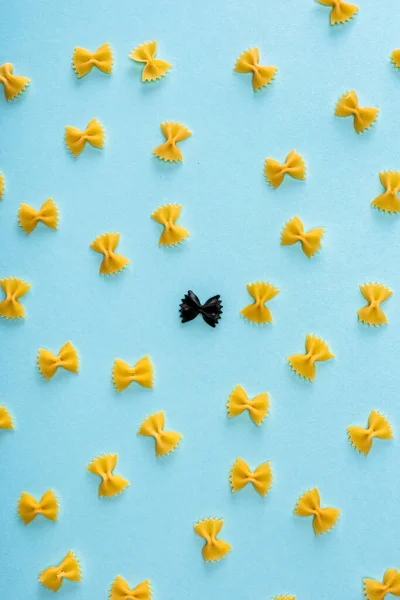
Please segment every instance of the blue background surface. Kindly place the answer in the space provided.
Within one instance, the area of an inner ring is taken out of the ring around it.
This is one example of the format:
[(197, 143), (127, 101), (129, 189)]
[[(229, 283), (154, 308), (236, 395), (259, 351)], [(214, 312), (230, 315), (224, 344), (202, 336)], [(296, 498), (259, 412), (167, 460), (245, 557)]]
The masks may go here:
[[(30, 87), (15, 103), (0, 102), (0, 166), (8, 186), (1, 205), (0, 276), (20, 276), (33, 284), (23, 303), (28, 316), (24, 322), (1, 322), (0, 400), (15, 416), (16, 430), (0, 434), (0, 600), (50, 598), (52, 593), (36, 583), (41, 570), (58, 562), (72, 548), (82, 562), (83, 583), (65, 583), (58, 595), (76, 600), (104, 600), (115, 576), (120, 573), (132, 586), (149, 577), (156, 600), (259, 599), (290, 592), (302, 600), (362, 599), (362, 577), (382, 578), (386, 567), (400, 567), (399, 456), (400, 245), (398, 217), (381, 214), (368, 204), (382, 191), (377, 172), (400, 168), (400, 76), (387, 57), (400, 44), (398, 0), (363, 1), (356, 19), (342, 27), (329, 27), (329, 9), (312, 2), (234, 1), (88, 1), (20, 0), (7, 3), (2, 12), (0, 62), (13, 62), (16, 73), (32, 78)], [(307, 331), (326, 338), (337, 358), (319, 366), (315, 384), (302, 381), (291, 372), (285, 357), (303, 350)], [(332, 532), (316, 539), (310, 522), (291, 513), (301, 492), (317, 485), (324, 505), (339, 507), (343, 514)], [(373, 407), (390, 417), (396, 440), (376, 443), (366, 459), (347, 442), (346, 426), (365, 423)], [(156, 374), (154, 391), (133, 386), (118, 396), (111, 384), (111, 366), (116, 356), (133, 363), (146, 353), (152, 357)], [(164, 459), (156, 460), (152, 440), (136, 436), (137, 428), (146, 415), (163, 408), (169, 426), (185, 435), (180, 448)], [(249, 487), (234, 496), (229, 489), (229, 468), (239, 455), (253, 468), (269, 459), (275, 482), (266, 500)], [(132, 485), (115, 500), (97, 498), (98, 480), (84, 468), (97, 454), (119, 452), (118, 470)], [(250, 301), (245, 284), (259, 280), (270, 281), (282, 291), (270, 304), (275, 323), (264, 328), (251, 327), (238, 313)], [(377, 280), (395, 291), (384, 307), (390, 326), (374, 329), (358, 324), (356, 311), (364, 304), (358, 285)], [(190, 288), (204, 300), (219, 292), (225, 311), (215, 331), (199, 320), (182, 326), (178, 316), (180, 298)], [(260, 429), (246, 415), (228, 420), (225, 401), (238, 382), (252, 395), (268, 390), (272, 411)], [(208, 515), (226, 519), (221, 536), (234, 547), (221, 563), (205, 564), (192, 524)], [(39, 518), (26, 528), (17, 518), (16, 505), (22, 490), (39, 496), (51, 486), (60, 498), (61, 514), (57, 524)], [(309, 262), (298, 247), (279, 247), (283, 223), (296, 214), (308, 227), (326, 227), (322, 251)], [(77, 376), (61, 371), (47, 384), (35, 368), (39, 346), (57, 351), (69, 339), (79, 350), (82, 368)], [(104, 279), (98, 275), (100, 256), (88, 248), (95, 236), (107, 231), (121, 231), (120, 252), (133, 262), (121, 275)], [(169, 201), (183, 204), (180, 222), (192, 235), (181, 247), (161, 249), (157, 245), (161, 227), (148, 217), (155, 208)], [(275, 192), (262, 177), (265, 156), (282, 160), (294, 147), (307, 160), (307, 182), (288, 180)], [(340, 94), (355, 88), (361, 105), (381, 108), (377, 124), (362, 137), (355, 134), (351, 120), (334, 118), (333, 111)], [(109, 40), (116, 58), (111, 77), (95, 71), (78, 81), (70, 65), (74, 45), (92, 50)], [(76, 161), (67, 153), (63, 139), (66, 124), (82, 128), (95, 116), (106, 128), (105, 150), (86, 149)], [(254, 95), (250, 77), (231, 72), (241, 51), (258, 44), (262, 62), (280, 68), (273, 84)], [(194, 132), (182, 145), (183, 165), (163, 164), (150, 153), (162, 140), (159, 124), (168, 120), (179, 120)], [(20, 201), (38, 208), (51, 195), (60, 209), (60, 228), (56, 233), (41, 226), (28, 238), (16, 224)], [(128, 59), (128, 53), (141, 42), (157, 39), (160, 56), (175, 67), (156, 84), (141, 84), (141, 66)]]

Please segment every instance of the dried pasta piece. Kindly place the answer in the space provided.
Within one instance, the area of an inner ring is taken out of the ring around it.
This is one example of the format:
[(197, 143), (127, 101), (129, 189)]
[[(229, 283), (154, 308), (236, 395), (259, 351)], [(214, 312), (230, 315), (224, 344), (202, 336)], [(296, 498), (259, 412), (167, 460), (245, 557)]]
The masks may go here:
[(57, 356), (50, 351), (42, 348), (39, 349), (37, 362), (38, 368), (42, 376), (48, 381), (53, 377), (59, 368), (62, 368), (69, 372), (78, 373), (79, 367), (79, 359), (77, 351), (74, 347), (71, 342), (67, 341), (61, 348)]
[(19, 96), (26, 88), (31, 80), (25, 77), (13, 75), (14, 66), (10, 63), (5, 63), (0, 66), (0, 83), (2, 83), (4, 87), (4, 94), (7, 101), (13, 100)]
[(14, 430), (14, 426), (13, 419), (10, 413), (6, 407), (0, 405), (0, 429), (10, 430)]
[(316, 0), (321, 4), (325, 6), (332, 7), (330, 15), (330, 25), (340, 24), (344, 23), (350, 20), (358, 13), (359, 7), (341, 0)]
[(112, 372), (112, 377), (114, 386), (117, 392), (121, 392), (128, 388), (132, 382), (136, 382), (139, 385), (146, 388), (154, 388), (154, 370), (150, 359), (148, 356), (144, 356), (131, 368), (128, 363), (119, 359), (115, 359)]
[(358, 98), (355, 90), (344, 93), (336, 104), (335, 112), (335, 116), (342, 117), (354, 116), (354, 128), (357, 134), (359, 134), (370, 128), (375, 122), (379, 113), (379, 109), (371, 107), (363, 108), (359, 107)]
[(239, 457), (232, 466), (230, 474), (230, 481), (232, 492), (237, 492), (243, 489), (248, 483), (252, 483), (253, 487), (261, 496), (265, 497), (271, 488), (273, 477), (270, 462), (263, 463), (252, 472), (246, 462)]
[(387, 171), (378, 173), (382, 185), (385, 189), (384, 193), (376, 197), (371, 203), (372, 206), (384, 212), (392, 213), (396, 213), (400, 212), (400, 199), (398, 195), (400, 188), (400, 172), (396, 171)]
[(151, 600), (152, 594), (150, 581), (148, 580), (143, 581), (134, 588), (130, 588), (127, 582), (121, 576), (117, 575), (111, 586), (109, 596), (109, 600)]
[(164, 230), (161, 235), (159, 241), (159, 246), (174, 246), (180, 243), (190, 235), (188, 231), (182, 227), (175, 224), (180, 215), (182, 205), (173, 204), (169, 204), (160, 207), (150, 215), (152, 219), (164, 226)]
[(222, 540), (217, 539), (217, 536), (220, 532), (224, 523), (222, 519), (207, 518), (198, 522), (194, 526), (194, 530), (198, 536), (204, 538), (206, 542), (202, 549), (202, 554), (205, 561), (210, 562), (218, 561), (225, 557), (232, 548), (229, 544)]
[(41, 572), (39, 578), (39, 582), (44, 586), (56, 593), (60, 588), (64, 579), (75, 582), (80, 582), (82, 579), (81, 574), (81, 570), (79, 562), (75, 555), (72, 551), (69, 551), (59, 565), (50, 567)]
[(272, 323), (273, 319), (270, 311), (264, 304), (274, 298), (280, 291), (271, 284), (264, 282), (256, 282), (247, 285), (247, 289), (250, 295), (255, 301), (241, 310), (240, 313), (247, 321), (258, 324), (263, 324)]
[(381, 308), (380, 305), (392, 296), (393, 292), (387, 287), (382, 284), (376, 283), (370, 283), (368, 284), (360, 285), (360, 292), (368, 303), (368, 305), (361, 308), (357, 313), (360, 321), (365, 324), (377, 326), (380, 326), (388, 323), (387, 317)]
[(368, 455), (372, 447), (372, 443), (374, 438), (389, 440), (389, 439), (393, 439), (392, 429), (388, 419), (373, 409), (368, 417), (368, 428), (364, 428), (359, 426), (351, 426), (347, 428), (349, 439), (353, 447), (354, 447), (361, 453)]
[(182, 142), (192, 135), (188, 128), (177, 122), (167, 122), (160, 125), (162, 133), (167, 141), (160, 145), (151, 152), (160, 159), (169, 162), (182, 162), (183, 158), (181, 150), (178, 148), (177, 143)]
[(296, 600), (296, 596), (282, 595), (280, 596), (276, 596), (274, 600)]
[(5, 181), (4, 176), (0, 171), (0, 200), (4, 199), (3, 198), (5, 187)]
[(31, 285), (21, 279), (11, 277), (0, 280), (0, 286), (6, 297), (0, 303), (0, 315), (1, 317), (14, 320), (15, 319), (25, 318), (25, 311), (23, 306), (19, 301), (28, 291), (31, 287)]
[(83, 151), (87, 143), (97, 148), (104, 148), (104, 129), (98, 120), (94, 117), (88, 124), (85, 130), (83, 131), (71, 126), (66, 126), (65, 131), (65, 142), (68, 149), (75, 158)]
[(142, 72), (142, 82), (149, 81), (154, 81), (164, 76), (172, 66), (171, 64), (163, 60), (155, 58), (157, 50), (157, 41), (143, 43), (135, 48), (128, 57), (137, 62), (145, 63)]
[(396, 569), (387, 569), (384, 575), (382, 583), (373, 579), (364, 578), (364, 593), (367, 600), (384, 600), (388, 594), (392, 594), (393, 596), (400, 597), (400, 572)]
[(284, 165), (275, 160), (270, 158), (265, 158), (264, 169), (264, 174), (267, 181), (275, 190), (281, 185), (286, 174), (293, 178), (300, 180), (306, 180), (306, 168), (304, 160), (294, 149), (287, 156)]
[(327, 343), (314, 335), (308, 334), (307, 335), (305, 344), (306, 354), (298, 354), (290, 356), (287, 359), (291, 367), (296, 374), (312, 382), (314, 381), (316, 373), (315, 363), (319, 361), (326, 361), (332, 359), (335, 355), (331, 353)]
[(258, 46), (245, 51), (238, 58), (233, 71), (240, 73), (252, 73), (252, 85), (255, 92), (271, 83), (275, 76), (278, 70), (277, 67), (271, 66), (263, 66), (259, 65), (259, 51)]
[(102, 480), (99, 486), (98, 495), (100, 497), (113, 497), (121, 493), (124, 489), (130, 485), (128, 481), (119, 475), (114, 475), (113, 472), (117, 464), (118, 454), (105, 454), (96, 458), (87, 466), (87, 470), (96, 475), (100, 476)]
[(221, 317), (223, 307), (220, 299), (220, 295), (216, 295), (210, 298), (203, 304), (200, 301), (197, 295), (192, 291), (190, 289), (181, 301), (180, 308), (180, 312), (181, 322), (184, 323), (188, 322), (196, 318), (200, 313), (205, 323), (214, 328), (218, 323)]
[(166, 455), (175, 450), (179, 444), (183, 436), (177, 432), (171, 431), (164, 431), (165, 421), (165, 416), (163, 411), (152, 414), (143, 421), (138, 431), (139, 435), (150, 437), (154, 437), (155, 441), (155, 448), (157, 457)]
[(262, 393), (256, 396), (251, 400), (249, 399), (245, 390), (239, 385), (237, 385), (230, 394), (227, 405), (228, 417), (232, 418), (241, 414), (246, 410), (248, 410), (250, 417), (257, 426), (260, 426), (268, 413), (270, 404), (268, 393)]
[(320, 496), (317, 488), (315, 488), (303, 494), (299, 499), (296, 505), (294, 512), (295, 515), (303, 517), (313, 516), (313, 527), (316, 535), (324, 534), (332, 529), (340, 515), (340, 510), (335, 508), (320, 508)]
[(72, 60), (73, 67), (78, 77), (81, 78), (89, 73), (94, 66), (102, 72), (108, 74), (112, 74), (113, 60), (113, 55), (109, 42), (102, 45), (93, 53), (86, 49), (81, 47), (75, 47)]
[(104, 258), (100, 266), (99, 274), (110, 275), (115, 274), (123, 270), (131, 262), (122, 255), (114, 253), (119, 243), (120, 237), (120, 233), (106, 233), (100, 235), (90, 244), (90, 248), (99, 253), (104, 255)]
[(48, 519), (55, 522), (58, 516), (58, 502), (53, 490), (50, 489), (45, 492), (39, 502), (31, 495), (25, 492), (22, 493), (18, 503), (18, 515), (26, 526), (33, 521), (39, 514)]
[(400, 49), (395, 49), (392, 53), (390, 57), (393, 64), (397, 69), (400, 69)]
[(28, 235), (34, 231), (38, 223), (41, 222), (50, 229), (57, 230), (58, 222), (58, 212), (57, 207), (52, 198), (50, 198), (43, 203), (39, 211), (28, 205), (21, 202), (18, 214), (19, 224), (24, 231)]
[(321, 240), (324, 234), (324, 228), (314, 228), (305, 233), (303, 224), (299, 217), (296, 216), (287, 222), (282, 231), (281, 238), (281, 246), (289, 246), (300, 242), (304, 254), (310, 259), (321, 249)]

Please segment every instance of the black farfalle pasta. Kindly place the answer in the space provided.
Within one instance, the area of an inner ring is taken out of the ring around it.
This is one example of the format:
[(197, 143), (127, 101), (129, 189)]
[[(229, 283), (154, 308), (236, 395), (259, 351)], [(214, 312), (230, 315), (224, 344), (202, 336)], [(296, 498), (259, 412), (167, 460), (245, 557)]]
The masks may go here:
[(193, 291), (189, 290), (182, 300), (180, 306), (180, 314), (182, 323), (190, 321), (196, 318), (198, 314), (201, 314), (205, 322), (211, 327), (215, 327), (221, 317), (222, 311), (222, 304), (220, 300), (220, 295), (217, 295), (210, 298), (202, 305), (197, 295)]

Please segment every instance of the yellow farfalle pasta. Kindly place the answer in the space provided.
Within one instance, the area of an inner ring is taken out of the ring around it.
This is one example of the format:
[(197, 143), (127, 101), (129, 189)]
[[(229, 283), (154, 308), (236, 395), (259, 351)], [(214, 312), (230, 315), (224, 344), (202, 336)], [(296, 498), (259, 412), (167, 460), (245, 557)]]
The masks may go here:
[(119, 243), (120, 237), (120, 233), (106, 233), (100, 235), (90, 244), (90, 248), (96, 252), (104, 255), (104, 258), (100, 266), (99, 274), (110, 275), (115, 274), (123, 270), (130, 262), (127, 258), (114, 252)]
[(198, 522), (194, 525), (194, 529), (197, 535), (205, 539), (206, 542), (202, 549), (202, 554), (205, 561), (210, 562), (218, 561), (225, 557), (232, 548), (229, 544), (222, 540), (217, 539), (217, 536), (220, 532), (224, 523), (222, 519), (207, 518)]
[(390, 57), (393, 64), (397, 69), (400, 69), (400, 49), (395, 49), (392, 53)]
[(394, 171), (379, 172), (379, 177), (382, 185), (385, 189), (384, 193), (376, 197), (371, 203), (372, 206), (384, 212), (392, 213), (396, 213), (400, 212), (400, 199), (398, 195), (400, 188), (400, 172)]
[(39, 502), (31, 495), (25, 492), (22, 493), (18, 503), (18, 515), (26, 526), (33, 521), (39, 514), (52, 521), (56, 521), (58, 516), (58, 502), (53, 490), (51, 489), (44, 493)]
[(352, 19), (357, 13), (359, 9), (358, 7), (352, 4), (348, 3), (343, 0), (316, 0), (321, 4), (332, 8), (330, 15), (330, 25), (340, 24), (344, 23)]
[(259, 65), (259, 51), (257, 47), (244, 51), (238, 58), (233, 71), (240, 73), (252, 73), (252, 82), (253, 90), (256, 91), (270, 84), (274, 78), (278, 70), (277, 67), (271, 66), (263, 66)]
[(96, 475), (102, 478), (102, 480), (99, 486), (98, 495), (100, 497), (113, 497), (121, 493), (124, 489), (130, 485), (128, 481), (119, 475), (114, 475), (113, 472), (117, 464), (118, 454), (105, 454), (96, 458), (87, 466), (87, 470)]
[(154, 384), (154, 371), (153, 366), (149, 357), (145, 356), (140, 359), (133, 367), (130, 367), (128, 363), (119, 359), (115, 359), (112, 372), (113, 383), (117, 392), (121, 392), (128, 388), (132, 382), (136, 382), (139, 385), (146, 388), (153, 388)]
[(230, 394), (227, 405), (228, 417), (231, 418), (240, 415), (246, 410), (248, 410), (250, 417), (256, 425), (260, 426), (267, 415), (269, 410), (269, 397), (268, 393), (263, 393), (256, 396), (251, 400), (249, 399), (245, 390), (239, 385), (237, 385)]
[(246, 462), (242, 459), (238, 458), (233, 465), (230, 472), (230, 481), (232, 492), (237, 492), (243, 489), (248, 483), (252, 483), (253, 487), (261, 496), (265, 497), (271, 488), (273, 478), (271, 466), (269, 462), (263, 463), (252, 472)]
[(380, 326), (388, 323), (387, 317), (381, 308), (380, 305), (392, 296), (393, 292), (387, 287), (382, 284), (376, 283), (370, 283), (368, 284), (360, 285), (360, 292), (368, 303), (368, 305), (361, 308), (357, 313), (360, 321), (365, 324), (377, 326)]
[(165, 421), (165, 416), (163, 411), (151, 415), (143, 421), (138, 431), (138, 434), (143, 436), (154, 437), (155, 441), (155, 448), (157, 457), (166, 455), (175, 450), (183, 436), (177, 432), (171, 431), (164, 431)]
[(263, 324), (272, 323), (273, 319), (270, 311), (264, 304), (274, 298), (280, 291), (271, 284), (264, 282), (256, 282), (247, 285), (247, 289), (250, 295), (255, 301), (241, 310), (240, 313), (247, 321), (257, 324)]
[(111, 74), (113, 65), (113, 55), (109, 42), (102, 45), (93, 53), (86, 49), (81, 47), (75, 47), (72, 60), (73, 67), (79, 79), (80, 78), (86, 75), (91, 71), (93, 67), (97, 67), (100, 71), (107, 74)]
[(162, 133), (166, 139), (166, 142), (160, 145), (151, 152), (160, 159), (169, 162), (182, 162), (183, 158), (181, 150), (178, 148), (177, 143), (182, 142), (193, 134), (184, 126), (177, 122), (167, 122), (160, 125)]
[(0, 429), (10, 430), (14, 430), (14, 426), (13, 419), (10, 413), (6, 407), (0, 405)]
[(373, 579), (364, 578), (364, 593), (367, 600), (383, 600), (390, 594), (397, 597), (400, 597), (400, 572), (396, 569), (387, 569), (384, 575), (382, 583)]
[(21, 76), (13, 75), (13, 71), (14, 67), (11, 63), (6, 63), (0, 66), (0, 83), (2, 83), (4, 87), (4, 94), (7, 101), (12, 100), (16, 98), (25, 90), (29, 83), (31, 79)]
[(354, 128), (357, 134), (359, 134), (370, 128), (375, 122), (379, 113), (379, 109), (371, 107), (363, 108), (359, 107), (358, 98), (355, 90), (344, 93), (336, 104), (335, 112), (335, 116), (342, 117), (347, 117), (351, 116), (354, 117)]
[(0, 200), (4, 199), (3, 198), (5, 187), (5, 181), (4, 176), (0, 171)]
[(142, 81), (153, 81), (161, 78), (167, 73), (172, 66), (171, 64), (163, 60), (155, 58), (157, 50), (157, 41), (143, 43), (136, 48), (129, 54), (129, 58), (137, 62), (145, 63), (142, 72)]
[(1, 317), (14, 320), (15, 319), (25, 318), (25, 311), (23, 306), (19, 301), (28, 291), (32, 285), (18, 278), (10, 277), (0, 280), (0, 286), (6, 297), (0, 302), (0, 315)]
[(307, 334), (305, 345), (306, 353), (289, 356), (287, 359), (292, 369), (300, 376), (312, 382), (314, 381), (316, 373), (315, 363), (319, 361), (326, 361), (332, 359), (335, 355), (331, 353), (327, 343), (314, 335)]
[(316, 535), (324, 534), (332, 529), (340, 515), (340, 510), (335, 508), (320, 508), (320, 496), (317, 488), (315, 488), (303, 494), (299, 499), (294, 510), (295, 515), (303, 517), (313, 516), (313, 527)]
[(280, 595), (282, 596), (276, 596), (274, 600), (296, 600), (296, 596)]
[(300, 242), (304, 254), (310, 259), (321, 249), (321, 240), (324, 234), (324, 228), (314, 228), (305, 233), (303, 224), (299, 217), (296, 216), (287, 222), (282, 231), (281, 238), (281, 246), (289, 246)]
[(188, 231), (182, 227), (175, 224), (180, 215), (182, 205), (173, 204), (169, 204), (160, 207), (151, 214), (151, 218), (164, 226), (164, 230), (161, 235), (159, 241), (159, 246), (173, 246), (179, 244), (190, 235)]
[(265, 158), (264, 169), (264, 174), (267, 181), (274, 189), (277, 189), (282, 183), (285, 176), (286, 175), (299, 180), (306, 180), (306, 168), (304, 160), (294, 149), (287, 156), (284, 165), (275, 160), (270, 158)]
[(146, 580), (140, 583), (134, 588), (130, 588), (126, 580), (117, 575), (111, 586), (109, 596), (109, 600), (151, 600), (152, 594), (150, 581)]
[(359, 426), (351, 426), (347, 428), (349, 440), (353, 446), (361, 453), (368, 455), (372, 447), (372, 443), (374, 438), (382, 439), (386, 440), (393, 439), (392, 429), (388, 419), (373, 409), (368, 417), (368, 427), (364, 428)]
[(18, 213), (18, 219), (21, 227), (25, 232), (28, 235), (34, 231), (38, 223), (41, 222), (50, 229), (57, 230), (58, 220), (58, 213), (57, 206), (51, 197), (48, 200), (44, 202), (38, 211), (26, 204), (21, 203)]
[(94, 117), (88, 124), (85, 130), (83, 131), (71, 126), (66, 126), (65, 131), (65, 142), (68, 149), (75, 158), (83, 151), (87, 143), (97, 148), (104, 148), (104, 129), (98, 120)]
[(44, 586), (56, 593), (60, 588), (64, 579), (75, 582), (79, 582), (82, 580), (81, 575), (81, 571), (79, 563), (75, 555), (72, 551), (69, 551), (62, 561), (59, 565), (50, 567), (41, 572), (39, 578), (39, 582)]
[(57, 355), (53, 354), (51, 351), (41, 348), (39, 349), (37, 361), (38, 368), (42, 376), (48, 381), (53, 377), (59, 368), (62, 368), (70, 372), (78, 373), (79, 367), (79, 359), (77, 351), (74, 347), (71, 342), (67, 341), (62, 347)]

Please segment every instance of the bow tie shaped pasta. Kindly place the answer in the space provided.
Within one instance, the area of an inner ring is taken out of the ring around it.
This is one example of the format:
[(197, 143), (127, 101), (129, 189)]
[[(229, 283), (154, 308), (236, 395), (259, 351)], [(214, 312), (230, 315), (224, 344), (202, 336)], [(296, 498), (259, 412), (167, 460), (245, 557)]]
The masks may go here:
[(5, 186), (5, 181), (4, 176), (0, 171), (0, 200), (2, 200), (4, 194)]
[(230, 394), (227, 405), (228, 417), (231, 418), (240, 415), (246, 410), (248, 410), (250, 417), (256, 425), (260, 426), (267, 415), (269, 410), (269, 397), (267, 393), (263, 393), (256, 396), (251, 400), (249, 399), (245, 390), (239, 385), (237, 385)]
[(159, 246), (174, 246), (180, 243), (190, 235), (188, 231), (182, 227), (175, 224), (180, 215), (182, 205), (173, 204), (169, 204), (158, 208), (158, 209), (151, 214), (151, 218), (155, 220), (158, 223), (164, 226), (164, 230), (161, 235), (159, 241)]
[(330, 15), (330, 24), (332, 25), (345, 23), (354, 17), (357, 13), (359, 9), (357, 6), (353, 5), (342, 0), (316, 0), (321, 4), (325, 6), (332, 7)]
[(130, 485), (128, 481), (122, 477), (113, 473), (117, 463), (118, 454), (105, 454), (96, 458), (87, 466), (87, 470), (92, 473), (99, 476), (102, 480), (99, 486), (98, 495), (100, 497), (112, 497), (121, 493), (126, 487)]
[(207, 518), (195, 524), (194, 529), (198, 536), (204, 538), (206, 542), (202, 549), (202, 554), (205, 561), (210, 562), (218, 561), (225, 557), (232, 548), (229, 544), (222, 540), (217, 539), (217, 536), (220, 532), (224, 523), (222, 519)]
[(75, 582), (79, 582), (82, 580), (81, 575), (81, 571), (79, 563), (73, 552), (71, 550), (58, 566), (53, 566), (46, 569), (40, 573), (39, 582), (44, 586), (56, 593), (60, 588), (64, 579), (65, 579)]
[(81, 78), (86, 75), (95, 67), (104, 73), (111, 75), (113, 63), (113, 55), (109, 43), (106, 43), (101, 46), (93, 53), (86, 49), (77, 46), (74, 50), (72, 62), (73, 63), (73, 67), (78, 77)]
[(33, 521), (39, 514), (52, 521), (56, 521), (58, 516), (58, 502), (53, 490), (50, 489), (44, 494), (38, 503), (33, 496), (25, 492), (22, 493), (18, 503), (18, 514), (26, 526)]
[(52, 198), (50, 198), (43, 203), (39, 211), (28, 205), (23, 203), (20, 204), (18, 215), (19, 223), (24, 232), (28, 235), (34, 231), (38, 223), (41, 222), (50, 229), (57, 230), (58, 220), (58, 214), (57, 207)]
[(285, 176), (286, 175), (299, 180), (306, 180), (306, 168), (304, 160), (294, 149), (287, 156), (284, 165), (275, 160), (270, 158), (265, 158), (264, 169), (264, 174), (266, 179), (270, 186), (276, 189), (281, 185)]
[(363, 296), (368, 303), (368, 305), (361, 308), (357, 313), (360, 321), (365, 324), (377, 326), (380, 326), (388, 323), (386, 315), (380, 307), (380, 305), (392, 296), (393, 292), (388, 288), (382, 284), (376, 283), (369, 283), (371, 284), (360, 285), (360, 290)]
[(296, 216), (286, 223), (286, 224), (282, 231), (281, 238), (281, 246), (289, 246), (300, 242), (304, 254), (310, 259), (321, 249), (321, 240), (324, 234), (324, 228), (316, 228), (312, 229), (307, 232), (304, 232), (304, 227), (302, 221)]
[(169, 162), (182, 162), (183, 158), (181, 150), (178, 148), (177, 143), (182, 142), (193, 134), (183, 125), (177, 122), (167, 122), (160, 125), (162, 133), (167, 141), (160, 145), (151, 152), (160, 159)]
[(332, 529), (340, 515), (340, 510), (333, 508), (320, 508), (320, 496), (317, 488), (316, 488), (307, 492), (300, 497), (293, 513), (298, 516), (305, 517), (313, 516), (313, 525), (314, 531), (317, 536), (325, 533)]
[(368, 419), (368, 428), (364, 428), (359, 426), (351, 426), (347, 428), (349, 439), (352, 445), (361, 453), (368, 455), (372, 447), (372, 443), (374, 438), (382, 439), (386, 440), (393, 439), (392, 429), (390, 424), (386, 417), (374, 410), (372, 410)]
[(48, 381), (52, 378), (60, 367), (70, 372), (78, 373), (79, 367), (79, 359), (78, 354), (71, 342), (67, 342), (62, 347), (57, 355), (54, 355), (51, 351), (40, 348), (38, 354), (38, 361), (37, 359), (38, 368), (42, 376)]
[(5, 295), (5, 299), (0, 302), (0, 315), (1, 317), (14, 320), (15, 319), (25, 318), (25, 310), (19, 300), (26, 294), (31, 287), (31, 285), (20, 279), (10, 277), (0, 281), (0, 286)]
[(371, 203), (371, 205), (383, 212), (396, 213), (400, 212), (400, 199), (398, 195), (400, 190), (400, 172), (396, 171), (387, 171), (378, 173), (382, 185), (385, 189), (385, 192), (376, 197)]
[(315, 363), (319, 361), (326, 361), (332, 359), (335, 355), (331, 353), (326, 342), (314, 335), (308, 334), (307, 335), (305, 344), (306, 354), (298, 354), (290, 356), (287, 359), (293, 371), (298, 375), (312, 382), (314, 381), (316, 373)]
[(143, 421), (138, 431), (139, 435), (150, 437), (154, 437), (155, 441), (155, 448), (157, 457), (166, 455), (176, 449), (183, 436), (177, 432), (171, 431), (164, 431), (165, 421), (165, 416), (163, 411), (151, 415)]
[(68, 149), (75, 158), (83, 151), (87, 143), (97, 148), (104, 148), (104, 129), (98, 120), (94, 117), (88, 124), (85, 130), (83, 131), (71, 126), (66, 126), (65, 131), (65, 142)]
[(0, 405), (0, 429), (10, 430), (14, 430), (14, 426), (12, 417), (10, 413), (6, 407)]
[(222, 304), (220, 300), (220, 295), (217, 295), (210, 298), (202, 305), (197, 295), (193, 291), (189, 290), (182, 300), (180, 306), (181, 323), (185, 323), (194, 319), (200, 314), (201, 314), (204, 321), (210, 326), (214, 328), (217, 325), (222, 313)]
[(239, 457), (235, 462), (231, 469), (230, 476), (230, 480), (232, 492), (237, 492), (243, 489), (248, 483), (252, 483), (253, 487), (261, 496), (265, 497), (271, 488), (273, 477), (271, 467), (269, 462), (263, 463), (252, 472), (246, 462)]
[(364, 579), (364, 593), (367, 599), (368, 600), (384, 600), (388, 594), (392, 594), (393, 596), (400, 597), (400, 572), (396, 569), (387, 569), (384, 575), (382, 583), (373, 579)]
[(252, 85), (255, 92), (271, 83), (275, 76), (278, 70), (277, 67), (271, 66), (263, 66), (259, 65), (259, 51), (257, 47), (244, 51), (239, 57), (234, 68), (234, 71), (240, 73), (252, 73)]
[(119, 243), (120, 237), (120, 233), (106, 233), (99, 236), (91, 243), (90, 248), (96, 252), (104, 255), (104, 258), (100, 266), (99, 274), (108, 275), (113, 275), (123, 270), (131, 262), (126, 258), (120, 254), (114, 253)]
[(13, 65), (10, 63), (6, 63), (0, 66), (0, 83), (2, 83), (4, 87), (4, 94), (7, 101), (12, 100), (16, 98), (25, 90), (31, 80), (22, 76), (17, 76), (13, 75)]
[(247, 306), (239, 313), (248, 321), (257, 324), (263, 324), (272, 323), (273, 319), (269, 309), (264, 304), (274, 298), (280, 291), (271, 284), (263, 282), (255, 282), (257, 283), (248, 284), (247, 289), (250, 295), (254, 299), (254, 303)]
[(375, 123), (380, 109), (370, 107), (362, 108), (359, 106), (358, 99), (356, 92), (353, 90), (343, 94), (336, 105), (335, 112), (335, 116), (342, 117), (346, 117), (353, 116), (354, 120), (354, 128), (357, 134), (360, 134), (370, 128)]
[(135, 48), (128, 57), (137, 62), (145, 63), (142, 72), (142, 82), (149, 81), (153, 81), (161, 78), (168, 72), (172, 65), (165, 61), (160, 59), (156, 59), (155, 57), (157, 50), (157, 41), (143, 43)]
[(109, 600), (151, 600), (151, 588), (150, 581), (146, 580), (140, 583), (134, 588), (131, 589), (125, 579), (119, 576), (117, 576), (111, 586), (109, 597)]
[(153, 366), (148, 356), (145, 356), (138, 361), (133, 367), (130, 367), (128, 363), (119, 359), (115, 359), (112, 372), (112, 377), (115, 388), (117, 392), (121, 392), (128, 388), (131, 383), (135, 382), (139, 385), (146, 388), (153, 388), (154, 371)]

